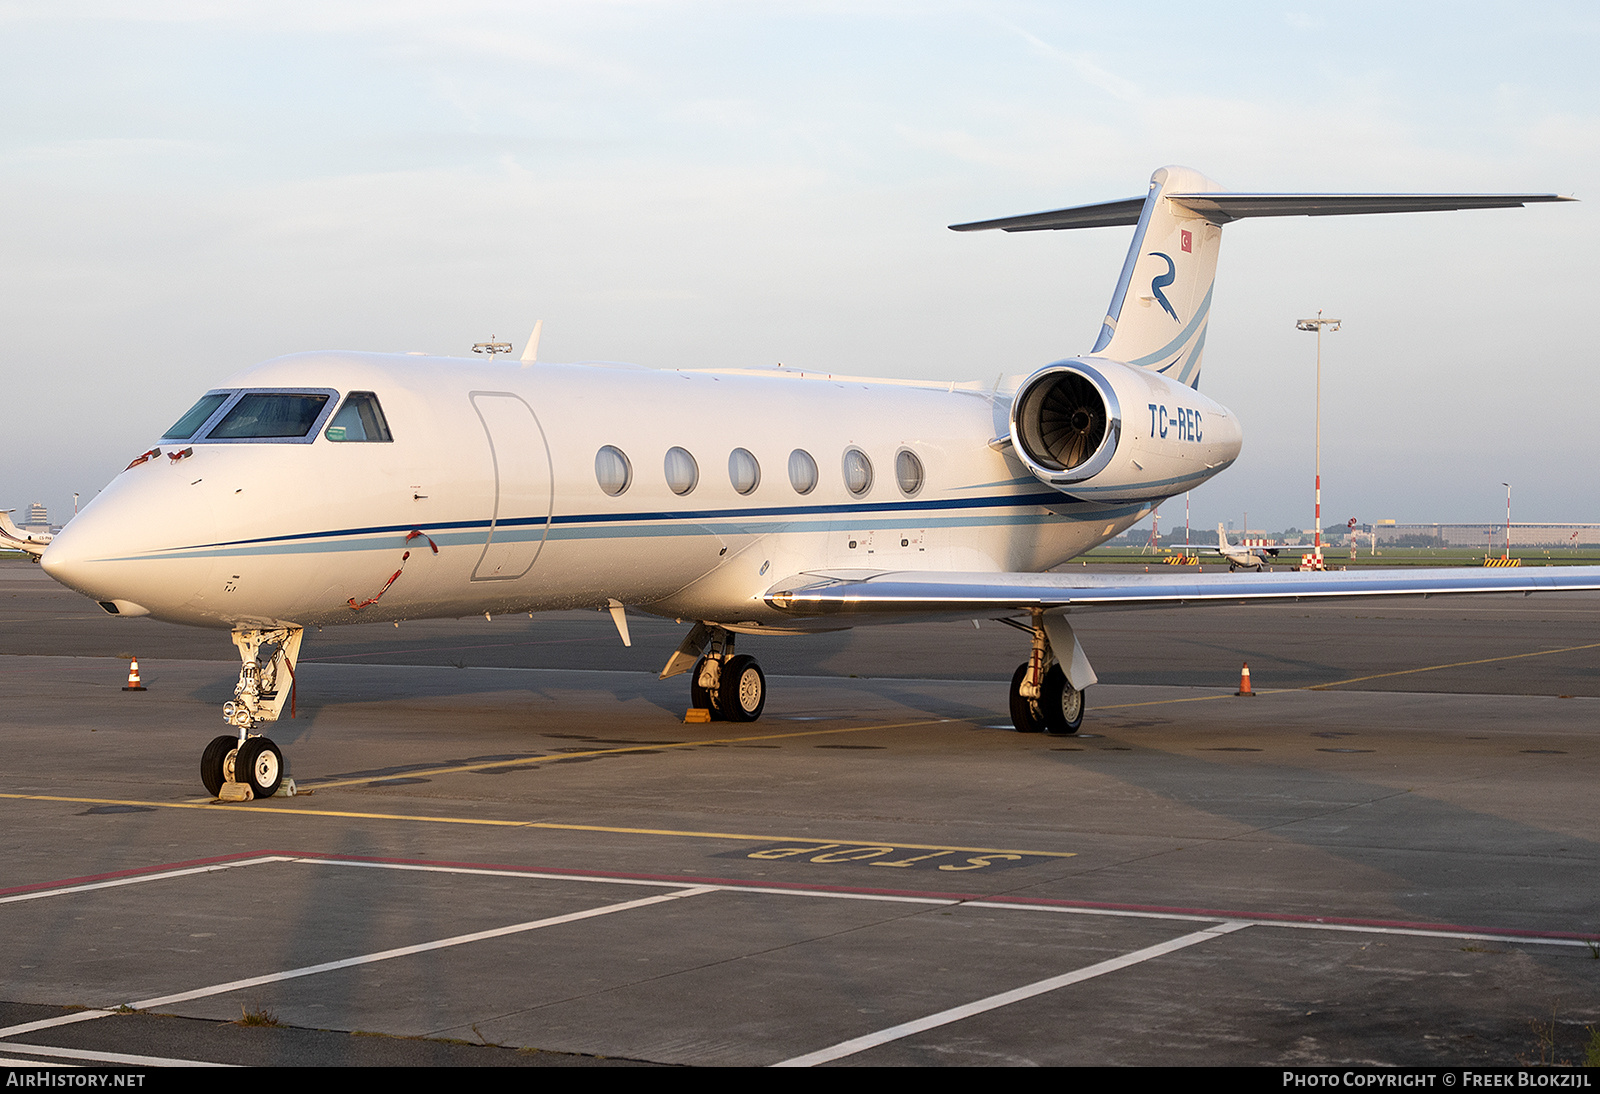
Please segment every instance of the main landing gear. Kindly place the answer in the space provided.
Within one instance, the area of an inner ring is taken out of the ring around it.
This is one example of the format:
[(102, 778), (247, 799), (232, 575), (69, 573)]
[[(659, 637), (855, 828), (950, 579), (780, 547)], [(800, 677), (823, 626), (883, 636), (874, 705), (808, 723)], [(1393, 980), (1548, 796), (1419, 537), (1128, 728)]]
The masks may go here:
[(237, 732), (216, 737), (204, 750), (201, 761), (201, 781), (211, 795), (234, 801), (270, 797), (284, 787), (292, 796), (295, 782), (285, 775), (286, 767), (280, 747), (255, 731), (259, 723), (277, 720), (294, 687), (294, 669), (303, 635), (302, 627), (290, 627), (269, 630), (251, 629), (233, 631), (232, 637), (243, 661), (233, 700), (223, 705), (224, 718)]
[(671, 657), (660, 675), (662, 679), (692, 671), (690, 682), (691, 707), (710, 711), (711, 719), (741, 722), (755, 721), (760, 716), (765, 704), (765, 678), (759, 664), (753, 657), (735, 654), (735, 633), (714, 624), (698, 623)]
[[(1007, 618), (1000, 621), (1030, 633), (1031, 647), (1029, 660), (1016, 669), (1009, 690), (1009, 703), (1012, 722), (1017, 732), (1069, 735), (1077, 733), (1084, 721), (1086, 688), (1097, 679), (1065, 617), (1047, 617), (1041, 609), (1031, 612), (1031, 626)], [(1052, 637), (1069, 659), (1065, 668), (1058, 660)]]

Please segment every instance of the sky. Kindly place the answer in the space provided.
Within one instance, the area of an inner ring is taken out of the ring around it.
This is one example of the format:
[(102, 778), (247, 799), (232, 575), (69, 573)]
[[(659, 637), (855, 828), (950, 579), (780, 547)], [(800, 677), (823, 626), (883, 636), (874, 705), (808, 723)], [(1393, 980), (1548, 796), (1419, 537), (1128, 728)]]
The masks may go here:
[[(1597, 292), (1600, 10), (1584, 4), (1150, 4), (989, 2), (329, 2), (0, 0), (0, 388), (9, 456), (0, 467), (0, 508), (43, 500), (58, 523), (144, 449), (207, 388), (243, 364), (309, 348), (460, 353), (494, 335), (518, 344), (543, 319), (542, 360), (621, 360), (668, 368), (784, 365), (840, 373), (953, 380), (1022, 373), (1092, 348), (1132, 230), (953, 234), (947, 224), (1143, 194), (1153, 168), (1182, 163), (1239, 190), (1558, 192), (1583, 202), (1497, 211), (1246, 221), (1226, 228), (1200, 390), (1240, 415), (1246, 444), (1237, 465), (1192, 494), (1194, 526), (1310, 527), (1316, 342), (1293, 323), (1320, 310), (1345, 324), (1323, 341), (1323, 521), (1503, 521), (1508, 480), (1517, 521), (1600, 522), (1596, 431), (1600, 378), (1588, 332)], [(1163, 529), (1184, 518), (1181, 496), (1162, 508)]]

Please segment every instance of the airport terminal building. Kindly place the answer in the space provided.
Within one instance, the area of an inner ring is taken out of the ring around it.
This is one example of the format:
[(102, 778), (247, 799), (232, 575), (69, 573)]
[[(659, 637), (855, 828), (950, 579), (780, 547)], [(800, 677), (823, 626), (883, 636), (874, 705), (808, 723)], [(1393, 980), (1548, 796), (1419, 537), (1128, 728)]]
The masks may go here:
[[(1471, 524), (1378, 522), (1371, 526), (1379, 545), (1487, 548), (1505, 546), (1507, 526), (1504, 522)], [(1510, 525), (1510, 547), (1591, 547), (1600, 545), (1600, 524), (1514, 523)]]

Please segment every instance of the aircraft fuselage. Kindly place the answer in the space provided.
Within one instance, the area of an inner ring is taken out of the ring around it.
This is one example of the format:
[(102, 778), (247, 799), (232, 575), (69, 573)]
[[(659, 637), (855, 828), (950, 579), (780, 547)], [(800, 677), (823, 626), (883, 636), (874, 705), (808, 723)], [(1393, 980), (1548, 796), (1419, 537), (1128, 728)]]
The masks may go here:
[[(606, 606), (613, 601), (669, 616), (792, 629), (806, 624), (765, 604), (760, 595), (780, 579), (800, 573), (872, 570), (1041, 571), (1123, 531), (1170, 494), (1196, 485), (1231, 463), (1240, 446), (1235, 420), (1193, 389), (1172, 384), (1157, 392), (1162, 410), (1128, 406), (1112, 488), (1052, 488), (1027, 472), (1008, 443), (1011, 394), (973, 385), (871, 381), (781, 370), (741, 372), (661, 371), (614, 365), (563, 365), (348, 353), (312, 353), (280, 358), (244, 370), (214, 390), (327, 393), (324, 409), (307, 437), (282, 440), (165, 439), (160, 453), (124, 470), (57, 538), (44, 563), (63, 582), (125, 613), (213, 627), (314, 625)], [(393, 433), (389, 442), (338, 443), (327, 436), (333, 411), (350, 392), (373, 392)], [(607, 492), (596, 465), (602, 447), (620, 452), (628, 482), (620, 492)], [(1144, 385), (1162, 377), (1100, 361)]]

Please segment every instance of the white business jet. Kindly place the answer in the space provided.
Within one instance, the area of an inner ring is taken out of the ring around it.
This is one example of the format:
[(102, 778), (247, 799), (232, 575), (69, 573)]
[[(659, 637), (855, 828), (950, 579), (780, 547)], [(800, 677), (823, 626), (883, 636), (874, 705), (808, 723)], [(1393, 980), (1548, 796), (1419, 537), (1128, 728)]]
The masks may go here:
[(1217, 528), (1219, 544), (1214, 550), (1226, 559), (1231, 573), (1241, 568), (1260, 572), (1270, 570), (1270, 561), (1278, 555), (1280, 549), (1275, 547), (1254, 549), (1241, 545), (1237, 546), (1229, 544), (1223, 523), (1219, 523)]
[(10, 518), (9, 511), (0, 512), (0, 549), (8, 549), (24, 551), (30, 556), (31, 561), (38, 563), (45, 549), (54, 538), (49, 531), (41, 532), (18, 527)]
[(767, 685), (755, 659), (734, 651), (737, 635), (800, 633), (908, 618), (1007, 616), (1031, 645), (1010, 686), (1010, 710), (1018, 731), (1077, 732), (1094, 673), (1070, 623), (1075, 612), (1194, 604), (1600, 588), (1600, 568), (1131, 576), (1045, 572), (1134, 525), (1164, 499), (1199, 486), (1236, 460), (1243, 434), (1235, 416), (1197, 391), (1222, 225), (1244, 217), (1493, 208), (1564, 199), (1551, 195), (1325, 195), (1229, 192), (1188, 168), (1158, 169), (1141, 197), (952, 227), (1022, 231), (1134, 225), (1133, 239), (1094, 350), (995, 385), (861, 379), (786, 370), (650, 370), (631, 366), (466, 359), (342, 352), (297, 353), (244, 369), (207, 393), (67, 525), (42, 557), (47, 572), (111, 612), (230, 630), (243, 662), (234, 697), (222, 711), (231, 728), (203, 752), (201, 780), (213, 795), (269, 796), (285, 772), (280, 749), (259, 731), (285, 707), (305, 626), (577, 608), (610, 610), (626, 643), (626, 608), (693, 623), (661, 676), (690, 672), (692, 703), (726, 720), (751, 721), (762, 713)]

